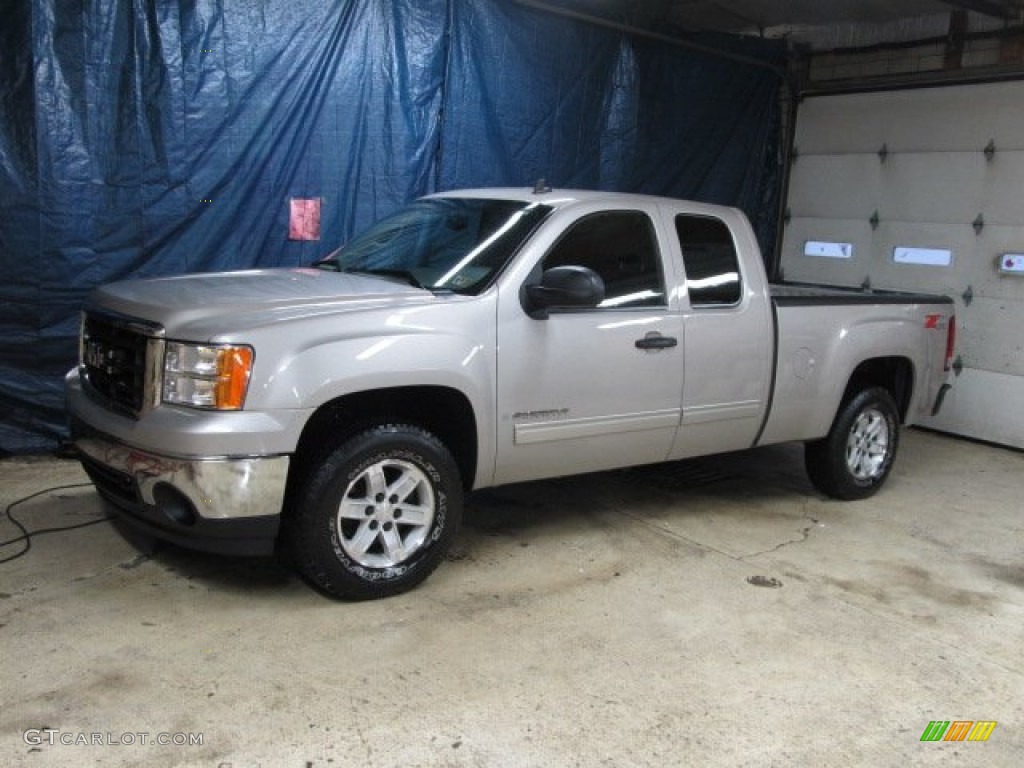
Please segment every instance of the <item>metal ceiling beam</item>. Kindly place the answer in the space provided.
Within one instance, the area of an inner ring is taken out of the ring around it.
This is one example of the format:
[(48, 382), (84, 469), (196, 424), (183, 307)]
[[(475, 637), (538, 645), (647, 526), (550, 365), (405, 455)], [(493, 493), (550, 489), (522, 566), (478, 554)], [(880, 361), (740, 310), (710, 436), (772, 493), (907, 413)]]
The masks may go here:
[(760, 59), (730, 52), (696, 42), (630, 26), (592, 15), (557, 6), (552, 6), (541, 0), (513, 0), (516, 4), (553, 15), (574, 20), (619, 32), (630, 36), (654, 40), (719, 58), (733, 61), (757, 68), (769, 70), (778, 76), (786, 87), (791, 87), (787, 71), (782, 67)]
[(1000, 19), (1008, 20), (1016, 16), (1008, 6), (996, 0), (940, 0), (945, 4), (961, 9)]

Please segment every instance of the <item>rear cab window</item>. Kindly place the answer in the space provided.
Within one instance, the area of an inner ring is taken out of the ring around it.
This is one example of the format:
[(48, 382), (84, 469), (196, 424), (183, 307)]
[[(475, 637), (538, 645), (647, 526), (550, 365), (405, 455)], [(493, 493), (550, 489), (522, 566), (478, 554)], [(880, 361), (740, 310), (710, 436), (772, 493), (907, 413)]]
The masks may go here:
[(686, 275), (686, 284), (691, 306), (695, 308), (726, 307), (738, 305), (742, 296), (742, 284), (738, 256), (731, 231), (724, 221), (715, 217), (690, 214), (677, 214), (674, 221)]

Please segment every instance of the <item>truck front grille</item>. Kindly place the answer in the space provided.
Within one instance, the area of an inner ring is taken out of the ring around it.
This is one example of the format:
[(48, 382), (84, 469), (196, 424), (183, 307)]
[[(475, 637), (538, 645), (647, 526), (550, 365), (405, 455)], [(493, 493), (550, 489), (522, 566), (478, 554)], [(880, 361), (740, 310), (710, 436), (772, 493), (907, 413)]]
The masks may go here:
[(90, 390), (112, 409), (137, 418), (146, 402), (148, 364), (147, 359), (150, 337), (146, 330), (158, 334), (158, 329), (136, 321), (105, 314), (90, 312), (85, 315), (82, 331), (81, 350), (83, 378)]

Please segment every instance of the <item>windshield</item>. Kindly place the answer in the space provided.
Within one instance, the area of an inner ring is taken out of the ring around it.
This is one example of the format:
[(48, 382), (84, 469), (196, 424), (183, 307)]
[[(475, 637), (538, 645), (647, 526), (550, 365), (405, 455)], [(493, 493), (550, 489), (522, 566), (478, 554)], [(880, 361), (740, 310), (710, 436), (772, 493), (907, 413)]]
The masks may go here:
[(392, 277), (429, 290), (476, 294), (483, 290), (518, 250), (540, 222), (553, 209), (537, 203), (479, 198), (431, 198), (417, 201), (375, 224), (344, 247), (316, 265), (324, 269)]

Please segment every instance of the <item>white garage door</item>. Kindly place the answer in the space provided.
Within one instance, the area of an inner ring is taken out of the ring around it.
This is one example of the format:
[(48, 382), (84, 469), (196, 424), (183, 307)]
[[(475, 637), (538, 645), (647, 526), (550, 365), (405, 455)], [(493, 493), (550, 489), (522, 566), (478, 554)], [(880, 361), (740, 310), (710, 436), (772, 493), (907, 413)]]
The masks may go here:
[(1005, 272), (1009, 261), (1024, 269), (1024, 255), (1015, 260), (1006, 254), (1024, 254), (1024, 82), (1001, 83), (805, 98), (798, 110), (796, 145), (781, 263), (785, 280), (851, 286), (870, 281), (871, 287), (943, 293), (955, 297), (962, 368), (940, 414), (926, 424), (945, 431), (1024, 448), (1024, 275)]

